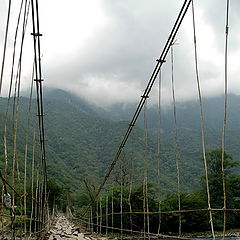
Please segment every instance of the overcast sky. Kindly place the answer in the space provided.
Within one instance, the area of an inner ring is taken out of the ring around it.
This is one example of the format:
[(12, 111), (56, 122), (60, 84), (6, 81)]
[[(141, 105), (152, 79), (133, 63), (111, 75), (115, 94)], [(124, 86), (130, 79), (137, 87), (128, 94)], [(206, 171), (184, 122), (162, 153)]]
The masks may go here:
[[(40, 0), (40, 28), (43, 35), (41, 39), (44, 86), (68, 90), (93, 103), (104, 105), (122, 102), (138, 102), (158, 58), (182, 4), (184, 0), (67, 0)], [(195, 4), (200, 77), (203, 95), (208, 97), (222, 94), (224, 85), (224, 56), (225, 22), (226, 0), (195, 0)], [(176, 91), (177, 100), (183, 101), (195, 98), (197, 90), (194, 69), (194, 52), (191, 7), (177, 37), (177, 44), (174, 48), (174, 55)], [(229, 54), (229, 93), (240, 94), (239, 74), (240, 38), (239, 23), (240, 0), (230, 0), (230, 11)], [(31, 21), (29, 21), (29, 26), (24, 47), (24, 61), (22, 87), (23, 90), (29, 87), (32, 67), (32, 40), (30, 35)], [(8, 45), (8, 52), (4, 77), (3, 94), (6, 93), (9, 79), (11, 55), (19, 1), (12, 1), (13, 6)], [(163, 67), (163, 94), (166, 100), (171, 99), (171, 87), (170, 58)], [(0, 57), (2, 57), (3, 48), (4, 28), (6, 22), (7, 0), (0, 0)], [(156, 99), (157, 93), (156, 86), (152, 93), (151, 98)]]

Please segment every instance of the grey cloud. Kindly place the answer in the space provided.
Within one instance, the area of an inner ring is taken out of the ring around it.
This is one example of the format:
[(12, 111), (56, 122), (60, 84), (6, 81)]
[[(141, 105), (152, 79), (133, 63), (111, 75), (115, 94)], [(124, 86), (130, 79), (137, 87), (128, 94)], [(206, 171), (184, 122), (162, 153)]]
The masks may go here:
[[(219, 50), (223, 52), (223, 47), (225, 36), (226, 14), (226, 1), (210, 0), (212, 1), (205, 0), (201, 2), (202, 6), (201, 6), (204, 11), (204, 16), (207, 23), (208, 24), (213, 27), (212, 28), (212, 29), (217, 37), (216, 38), (216, 46), (217, 44)], [(230, 50), (237, 50), (235, 49), (239, 47), (239, 35), (238, 37), (239, 29), (239, 25), (240, 17), (239, 13), (240, 9), (240, 2), (238, 1), (230, 1), (229, 10), (229, 26), (230, 28), (229, 35), (231, 42), (231, 46)]]
[[(156, 0), (152, 0), (147, 2), (143, 1), (103, 1), (105, 14), (112, 20), (104, 31), (97, 33), (87, 44), (84, 49), (79, 49), (76, 59), (70, 60), (67, 64), (69, 70), (66, 71), (67, 67), (60, 67), (60, 77), (64, 82), (64, 78), (68, 80), (68, 85), (72, 82), (81, 81), (87, 77), (95, 77), (111, 79), (111, 81), (130, 82), (135, 82), (140, 91), (144, 90), (148, 78), (155, 64), (155, 60), (159, 55), (171, 27), (176, 17), (177, 8), (164, 6), (165, 9), (163, 10), (160, 2)], [(175, 14), (171, 13), (175, 8)]]
[(3, 1), (1, 2), (0, 11), (1, 20), (0, 23), (0, 44), (3, 41), (5, 32), (5, 28), (7, 13), (6, 14), (7, 10), (7, 6), (5, 1)]
[[(158, 58), (180, 8), (181, 3), (174, 1), (168, 1), (168, 4), (162, 1), (154, 0), (145, 1), (141, 0), (115, 1), (106, 0), (102, 2), (104, 12), (109, 21), (105, 28), (95, 34), (87, 43), (84, 47), (77, 49), (74, 58), (68, 58), (54, 69), (47, 69), (48, 78), (50, 78), (49, 83), (55, 86), (69, 89), (93, 102), (101, 104), (105, 104), (122, 101), (139, 101), (135, 96), (140, 96), (154, 67), (156, 58)], [(187, 100), (196, 96), (196, 82), (194, 69), (193, 52), (193, 42), (189, 39), (183, 39), (187, 36), (183, 32), (179, 41), (180, 45), (176, 46), (175, 69), (177, 98), (181, 100)], [(206, 23), (211, 25), (214, 31), (216, 39), (216, 44), (219, 50), (223, 51), (223, 45), (224, 13), (225, 5), (216, 0), (210, 1), (205, 0), (199, 4), (204, 13)], [(203, 88), (208, 96), (219, 92), (219, 72), (214, 65), (214, 61), (210, 59), (209, 62), (205, 61), (200, 61), (201, 77)], [(165, 71), (166, 76), (163, 85), (163, 89), (169, 89), (171, 83), (170, 74), (169, 59)], [(238, 20), (237, 9), (239, 9), (239, 4), (234, 3), (231, 18)], [(170, 99), (170, 90), (166, 90), (168, 99)], [(237, 25), (234, 21), (231, 28), (235, 29)]]

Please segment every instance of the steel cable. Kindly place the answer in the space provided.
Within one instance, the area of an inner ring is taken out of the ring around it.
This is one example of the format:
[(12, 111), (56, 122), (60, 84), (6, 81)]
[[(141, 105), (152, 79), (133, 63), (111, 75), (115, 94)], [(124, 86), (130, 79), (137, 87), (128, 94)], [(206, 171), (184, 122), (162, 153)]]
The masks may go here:
[[(173, 44), (171, 47), (171, 71), (172, 89), (173, 108), (174, 126), (174, 130), (175, 148), (175, 156), (177, 175), (177, 187), (178, 205), (179, 211), (181, 210), (181, 205), (180, 186), (180, 169), (179, 165), (180, 153), (178, 134), (177, 118), (176, 107), (175, 90), (174, 71), (174, 57)], [(181, 236), (181, 230), (182, 226), (181, 213), (179, 212), (179, 236)]]
[[(157, 182), (158, 200), (158, 207), (159, 213), (161, 210), (161, 187), (160, 185), (161, 181), (160, 176), (161, 158), (161, 152), (160, 154), (161, 146), (160, 140), (161, 136), (161, 95), (162, 75), (162, 71), (160, 70), (159, 74), (158, 91), (158, 132), (157, 149)], [(160, 234), (161, 228), (161, 214), (159, 214), (159, 217), (158, 222), (159, 220), (158, 229), (158, 234)]]
[[(227, 196), (226, 191), (225, 172), (224, 163), (225, 145), (225, 141), (227, 122), (227, 114), (228, 94), (228, 43), (229, 23), (229, 0), (226, 0), (226, 18), (225, 37), (225, 56), (224, 80), (224, 115), (223, 124), (221, 149), (222, 151), (221, 161), (222, 175), (223, 198), (223, 209), (227, 209)], [(225, 210), (224, 215), (223, 234), (223, 240), (225, 237), (226, 227), (227, 217), (227, 213)]]
[(11, 11), (11, 0), (9, 0), (8, 9), (7, 18), (7, 22), (5, 31), (4, 46), (3, 54), (2, 63), (1, 69), (0, 82), (0, 96), (1, 94), (2, 84), (3, 80), (3, 76), (5, 63), (6, 53), (7, 48), (8, 34), (9, 26)]

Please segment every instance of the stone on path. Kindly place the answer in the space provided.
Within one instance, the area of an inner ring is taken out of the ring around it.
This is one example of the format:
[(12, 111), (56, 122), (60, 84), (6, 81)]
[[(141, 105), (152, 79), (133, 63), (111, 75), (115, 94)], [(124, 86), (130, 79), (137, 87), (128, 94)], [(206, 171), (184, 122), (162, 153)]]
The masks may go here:
[(48, 239), (51, 240), (58, 240), (62, 239), (73, 240), (86, 240), (86, 238), (84, 238), (84, 234), (80, 231), (79, 227), (74, 226), (64, 215), (58, 215), (56, 219), (55, 224), (52, 229), (47, 232), (50, 234)]

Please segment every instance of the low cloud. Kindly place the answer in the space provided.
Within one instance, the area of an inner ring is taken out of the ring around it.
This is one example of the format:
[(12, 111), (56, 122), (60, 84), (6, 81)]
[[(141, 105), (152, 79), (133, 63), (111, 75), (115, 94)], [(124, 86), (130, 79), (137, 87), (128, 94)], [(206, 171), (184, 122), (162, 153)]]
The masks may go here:
[[(183, 2), (171, 0), (164, 2), (156, 0), (127, 0), (123, 1), (91, 0), (85, 8), (85, 23), (81, 17), (84, 13), (84, 9), (79, 1), (73, 1), (70, 8), (68, 1), (60, 0), (58, 12), (51, 17), (51, 9), (42, 10), (41, 15), (43, 22), (41, 29), (45, 34), (42, 39), (43, 45), (43, 69), (46, 86), (66, 89), (78, 95), (95, 104), (108, 105), (121, 102), (137, 102), (145, 87), (170, 31)], [(203, 0), (195, 3), (197, 36), (200, 76), (203, 95), (209, 97), (223, 93), (224, 70), (225, 7), (225, 2)], [(190, 8), (177, 37), (178, 45), (174, 46), (174, 76), (177, 100), (182, 101), (196, 98), (197, 92), (194, 59), (194, 53), (191, 8)], [(237, 63), (240, 50), (239, 43), (240, 34), (238, 30), (240, 3), (236, 1), (231, 3), (230, 16), (229, 55), (229, 91), (238, 94), (240, 89), (238, 85), (238, 68)], [(169, 57), (163, 68), (162, 88), (166, 102), (171, 101), (171, 62)], [(157, 99), (157, 86), (155, 86), (151, 97)], [(47, 6), (47, 2), (43, 1), (42, 9)], [(87, 17), (88, 10), (92, 17)], [(51, 3), (49, 8), (55, 4)]]

